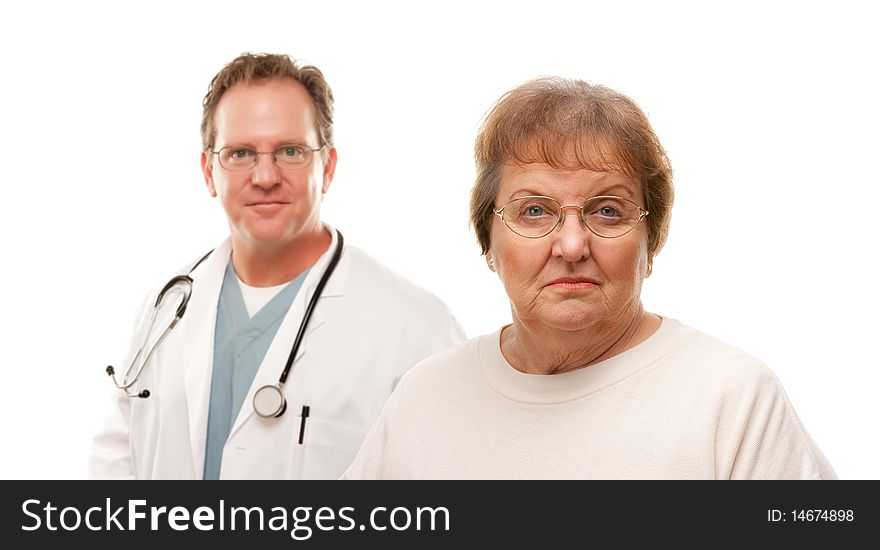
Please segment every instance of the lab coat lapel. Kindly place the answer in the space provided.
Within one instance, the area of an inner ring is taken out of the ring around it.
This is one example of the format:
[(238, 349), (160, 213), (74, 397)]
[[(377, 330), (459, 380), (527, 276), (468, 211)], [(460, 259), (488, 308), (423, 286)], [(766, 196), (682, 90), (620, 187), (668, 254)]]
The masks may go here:
[(181, 336), (181, 366), (184, 370), (184, 380), (192, 457), (195, 470), (200, 475), (204, 468), (206, 437), (214, 347), (214, 339), (218, 301), (225, 271), (231, 253), (231, 243), (227, 238), (191, 275), (193, 282), (193, 292), (182, 324), (186, 329)]
[[(257, 420), (253, 407), (253, 397), (256, 390), (266, 385), (273, 385), (277, 383), (287, 361), (305, 312), (306, 305), (313, 295), (320, 280), (324, 273), (337, 244), (337, 236), (335, 230), (325, 225), (333, 235), (331, 245), (311, 269), (280, 326), (259, 368), (230, 432), (230, 439), (252, 415)], [(325, 300), (341, 298), (344, 294), (345, 283), (349, 270), (349, 265), (344, 249), (339, 263), (325, 286), (321, 296), (314, 309), (287, 380), (287, 384), (295, 384), (297, 363), (308, 353), (311, 338), (318, 330), (325, 330), (330, 321), (326, 313)]]

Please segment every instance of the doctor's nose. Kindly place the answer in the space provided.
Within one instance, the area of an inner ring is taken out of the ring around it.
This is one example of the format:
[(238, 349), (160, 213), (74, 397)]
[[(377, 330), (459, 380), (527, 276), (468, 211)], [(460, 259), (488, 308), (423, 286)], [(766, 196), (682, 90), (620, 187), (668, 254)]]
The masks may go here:
[(281, 171), (274, 158), (274, 154), (270, 153), (268, 154), (258, 154), (252, 171), (251, 178), (252, 183), (256, 186), (268, 189), (281, 182)]
[(581, 217), (580, 210), (566, 208), (563, 212), (563, 218), (557, 227), (550, 235), (553, 240), (551, 253), (570, 263), (574, 263), (585, 259), (590, 256), (589, 241), (592, 234), (586, 227)]

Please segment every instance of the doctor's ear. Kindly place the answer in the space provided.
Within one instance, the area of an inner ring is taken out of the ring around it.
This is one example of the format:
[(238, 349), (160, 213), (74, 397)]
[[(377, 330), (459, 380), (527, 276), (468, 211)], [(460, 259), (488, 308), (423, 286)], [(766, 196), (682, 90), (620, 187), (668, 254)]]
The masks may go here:
[(213, 166), (212, 162), (209, 162), (206, 152), (201, 152), (201, 166), (205, 180), (206, 185), (211, 196), (213, 197), (217, 197), (216, 189), (213, 180)]
[(329, 189), (331, 183), (334, 176), (337, 162), (337, 151), (334, 147), (330, 148), (324, 159), (323, 181), (322, 186), (322, 193), (326, 193)]
[(490, 252), (486, 254), (485, 259), (486, 257), (486, 262), (490, 270), (494, 272), (496, 271), (495, 266), (495, 262), (493, 254)]

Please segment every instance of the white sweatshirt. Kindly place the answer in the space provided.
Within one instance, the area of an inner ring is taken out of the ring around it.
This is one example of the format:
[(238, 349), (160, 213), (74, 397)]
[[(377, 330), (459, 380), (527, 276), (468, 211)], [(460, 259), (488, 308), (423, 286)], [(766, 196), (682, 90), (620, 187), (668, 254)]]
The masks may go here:
[(645, 341), (615, 357), (575, 371), (552, 375), (524, 374), (509, 365), (500, 351), (500, 329), (429, 358), (407, 373), (388, 402), (343, 479), (774, 479), (785, 478), (834, 479), (836, 474), (800, 422), (779, 381), (768, 368), (750, 355), (666, 317), (658, 330)]

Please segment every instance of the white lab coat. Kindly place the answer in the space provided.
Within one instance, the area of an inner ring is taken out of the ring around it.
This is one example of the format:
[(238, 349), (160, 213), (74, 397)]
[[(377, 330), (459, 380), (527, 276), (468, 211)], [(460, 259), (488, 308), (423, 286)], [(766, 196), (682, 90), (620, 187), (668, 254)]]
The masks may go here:
[[(334, 479), (343, 474), (403, 373), (425, 357), (464, 340), (463, 331), (442, 301), (379, 264), (360, 249), (346, 245), (339, 263), (316, 306), (284, 389), (288, 407), (282, 418), (264, 419), (253, 413), (252, 399), (256, 388), (276, 383), (285, 365), (306, 306), (336, 246), (336, 231), (328, 227), (334, 238), (330, 248), (311, 269), (264, 358), (224, 447), (220, 477), (228, 479)], [(113, 406), (104, 427), (94, 439), (88, 474), (91, 478), (201, 479), (203, 474), (218, 298), (231, 249), (228, 239), (192, 272), (193, 291), (185, 316), (158, 347), (133, 390), (150, 389), (151, 395), (148, 399), (129, 398), (113, 387)], [(152, 306), (162, 282), (146, 301), (127, 360), (116, 365), (119, 380), (139, 342)], [(303, 405), (310, 406), (302, 444), (298, 443)]]

